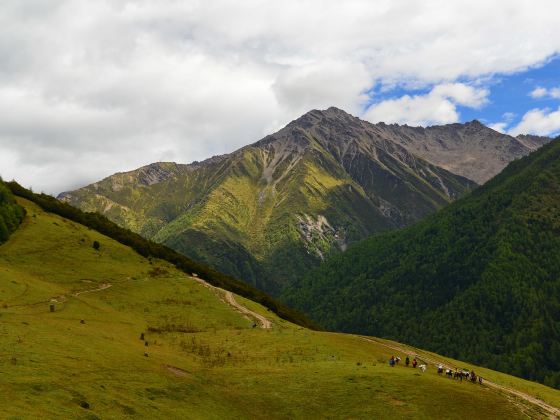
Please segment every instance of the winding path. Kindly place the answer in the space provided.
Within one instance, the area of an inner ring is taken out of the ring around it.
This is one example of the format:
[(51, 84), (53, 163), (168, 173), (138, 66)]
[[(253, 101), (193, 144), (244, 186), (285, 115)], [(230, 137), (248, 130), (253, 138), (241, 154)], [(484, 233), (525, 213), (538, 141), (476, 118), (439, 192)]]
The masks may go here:
[(237, 302), (232, 292), (226, 290), (212, 285), (207, 282), (201, 278), (192, 276), (191, 278), (206, 287), (213, 291), (226, 303), (251, 320), (258, 321), (256, 322), (262, 329), (272, 329), (272, 321), (260, 314), (251, 310)]
[(236, 301), (234, 296), (232, 292), (226, 290), (225, 297), (228, 304), (229, 304), (245, 315), (246, 315), (257, 320), (263, 329), (270, 329), (272, 326), (272, 322), (265, 317), (255, 312), (250, 310), (244, 306), (243, 306)]
[[(560, 409), (557, 408), (541, 400), (523, 392), (519, 391), (497, 384), (486, 379), (484, 379), (484, 384), (489, 387), (520, 398), (527, 402), (537, 406), (544, 410), (548, 414), (550, 419), (558, 419), (560, 416)], [(456, 369), (456, 366), (451, 366), (443, 361), (421, 355), (409, 349), (386, 343), (380, 341), (370, 337), (358, 335), (357, 337), (367, 341), (372, 342), (402, 353), (409, 354), (420, 359), (434, 364), (435, 365), (441, 364), (445, 369)]]
[(112, 285), (111, 283), (105, 283), (98, 287), (99, 288), (85, 290), (73, 293), (73, 296), (76, 297), (82, 294), (95, 292), (104, 290), (109, 288), (113, 286)]

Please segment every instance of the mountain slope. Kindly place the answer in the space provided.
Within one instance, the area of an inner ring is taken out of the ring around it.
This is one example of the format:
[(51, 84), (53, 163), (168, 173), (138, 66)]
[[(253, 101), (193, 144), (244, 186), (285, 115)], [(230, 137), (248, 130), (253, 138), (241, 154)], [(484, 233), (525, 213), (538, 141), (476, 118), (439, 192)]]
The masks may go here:
[[(0, 249), (0, 373), (0, 404), (5, 418), (268, 418), (435, 418), (444, 413), (451, 419), (471, 418), (514, 419), (543, 417), (560, 404), (560, 393), (547, 387), (427, 353), (395, 343), (340, 334), (314, 332), (283, 321), (261, 306), (238, 296), (233, 296), (239, 304), (273, 321), (271, 329), (252, 328), (252, 323), (227, 303), (222, 291), (209, 288), (162, 260), (144, 258), (129, 248), (91, 229), (43, 210), (27, 200), (18, 199), (28, 212), (23, 224)], [(434, 364), (440, 363), (474, 370), (485, 378), (484, 385), (461, 382), (437, 375)], [(425, 372), (402, 366), (388, 367), (387, 360), (392, 355), (414, 355), (429, 366)], [(488, 386), (490, 380), (524, 395), (523, 399)], [(549, 404), (528, 402), (538, 397)], [(92, 245), (95, 240), (101, 245), (97, 251)], [(54, 312), (49, 311), (49, 304), (55, 304)]]
[(119, 224), (165, 244), (194, 259), (206, 262), (227, 273), (238, 276), (263, 289), (276, 293), (309, 267), (315, 265), (326, 257), (375, 232), (405, 226), (426, 216), (472, 188), (475, 183), (450, 173), (419, 158), (400, 145), (375, 135), (373, 126), (334, 107), (324, 111), (311, 111), (278, 132), (233, 153), (190, 165), (159, 163), (127, 173), (117, 174), (82, 189), (60, 195), (61, 199), (84, 210), (100, 212)]
[(560, 331), (557, 326), (560, 315), (560, 160), (560, 142), (556, 140), (533, 154), (511, 164), (499, 175), (467, 196), (418, 224), (403, 230), (375, 236), (336, 256), (308, 275), (285, 295), (287, 302), (303, 310), (327, 328), (378, 335), (404, 341), (436, 351), (560, 387)]
[(516, 138), (493, 130), (475, 120), (465, 124), (450, 124), (441, 126), (419, 127), (402, 126), (395, 124), (387, 125), (382, 123), (374, 125), (374, 132), (380, 137), (401, 145), (414, 154), (453, 173), (463, 176), (481, 185), (500, 172), (509, 162), (522, 157), (536, 150), (552, 140), (547, 137), (521, 135)]
[(98, 213), (85, 213), (78, 209), (60, 201), (49, 195), (43, 194), (36, 194), (22, 187), (17, 182), (13, 181), (7, 184), (13, 194), (39, 205), (42, 209), (88, 227), (108, 236), (119, 243), (130, 247), (141, 255), (147, 258), (158, 258), (166, 261), (185, 273), (195, 276), (203, 276), (213, 287), (219, 287), (238, 294), (261, 304), (282, 318), (304, 327), (315, 328), (318, 327), (299, 313), (278, 302), (262, 291), (250, 286), (246, 283), (226, 275), (198, 262), (194, 261), (163, 245), (148, 240), (139, 235), (117, 225)]

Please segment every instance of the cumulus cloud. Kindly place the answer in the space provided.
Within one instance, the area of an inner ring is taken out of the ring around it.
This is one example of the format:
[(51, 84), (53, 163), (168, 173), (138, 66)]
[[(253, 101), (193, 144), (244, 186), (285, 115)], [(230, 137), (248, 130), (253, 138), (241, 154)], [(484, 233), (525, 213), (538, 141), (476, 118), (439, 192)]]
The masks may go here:
[(452, 122), (458, 120), (457, 106), (482, 107), (488, 95), (482, 90), (456, 80), (471, 81), (486, 75), (516, 72), (539, 64), (560, 51), (560, 27), (557, 23), (560, 6), (556, 0), (542, 0), (538, 7), (525, 0), (512, 0), (508, 2), (427, 0), (411, 6), (409, 1), (379, 0), (304, 0), (181, 1), (167, 0), (5, 0), (0, 3), (0, 125), (0, 175), (54, 193), (157, 160), (191, 161), (230, 151), (257, 139), (310, 109), (338, 106), (360, 115), (374, 86), (435, 86), (428, 95), (404, 97), (368, 110), (368, 114), (401, 121), (403, 115), (395, 108), (402, 105), (412, 113), (408, 123)]
[(543, 87), (536, 87), (534, 90), (529, 93), (529, 96), (536, 99), (544, 98), (546, 97), (558, 99), (560, 98), (560, 87), (556, 87), (548, 89), (547, 89)]
[(512, 135), (524, 134), (547, 135), (553, 135), (560, 132), (560, 106), (557, 110), (545, 109), (533, 109), (527, 112), (519, 123), (508, 132)]
[(483, 88), (477, 88), (460, 83), (448, 83), (435, 86), (428, 94), (411, 96), (405, 95), (399, 98), (382, 101), (371, 106), (364, 114), (364, 118), (374, 123), (381, 121), (388, 123), (405, 123), (411, 125), (428, 125), (453, 123), (459, 121), (459, 113), (456, 106), (460, 105), (471, 108), (479, 108), (487, 103), (489, 91)]
[(488, 127), (494, 130), (505, 134), (507, 131), (508, 124), (504, 122), (499, 122), (497, 123), (489, 124)]
[(507, 134), (507, 129), (511, 124), (517, 116), (518, 115), (512, 112), (507, 112), (502, 115), (502, 121), (500, 122), (492, 123), (487, 126), (497, 131), (506, 134)]

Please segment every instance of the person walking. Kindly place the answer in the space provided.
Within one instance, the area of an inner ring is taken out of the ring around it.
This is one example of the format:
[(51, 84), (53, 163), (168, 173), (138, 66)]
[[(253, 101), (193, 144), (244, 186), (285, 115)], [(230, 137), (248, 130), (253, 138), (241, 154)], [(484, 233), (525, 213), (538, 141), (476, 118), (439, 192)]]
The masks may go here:
[(417, 361), (415, 357), (412, 362), (413, 369), (414, 368), (416, 368), (418, 362)]
[(406, 367), (409, 367), (410, 363), (410, 359), (408, 355), (405, 360), (405, 363)]

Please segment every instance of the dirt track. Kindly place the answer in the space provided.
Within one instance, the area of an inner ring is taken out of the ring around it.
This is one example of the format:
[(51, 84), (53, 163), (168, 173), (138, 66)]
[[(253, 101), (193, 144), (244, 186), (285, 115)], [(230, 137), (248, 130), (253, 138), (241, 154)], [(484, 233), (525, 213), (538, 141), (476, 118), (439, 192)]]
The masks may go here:
[(197, 277), (190, 277), (193, 279), (208, 288), (214, 291), (225, 302), (230, 305), (234, 308), (239, 312), (249, 319), (255, 321), (261, 327), (259, 328), (268, 329), (272, 328), (272, 322), (264, 316), (253, 311), (240, 304), (236, 301), (234, 296), (232, 292), (216, 287), (201, 279)]
[(74, 293), (73, 296), (77, 297), (78, 296), (82, 294), (95, 292), (104, 290), (109, 288), (113, 285), (109, 283), (105, 283), (100, 286), (100, 287), (93, 289), (85, 290)]
[(263, 329), (270, 329), (272, 326), (272, 322), (265, 317), (257, 313), (252, 311), (238, 303), (235, 299), (232, 293), (226, 290), (225, 297), (226, 301), (232, 306), (242, 313), (248, 316), (257, 320)]
[[(520, 391), (514, 390), (484, 379), (484, 385), (495, 389), (510, 395), (520, 398), (529, 403), (537, 406), (544, 410), (548, 415), (550, 419), (558, 419), (560, 415), (560, 409), (550, 405), (541, 400)], [(409, 349), (385, 343), (367, 336), (356, 336), (362, 339), (375, 343), (399, 352), (413, 356), (431, 363), (435, 365), (441, 364), (444, 368), (453, 370), (457, 368), (456, 366), (451, 366), (443, 361), (415, 353)]]

